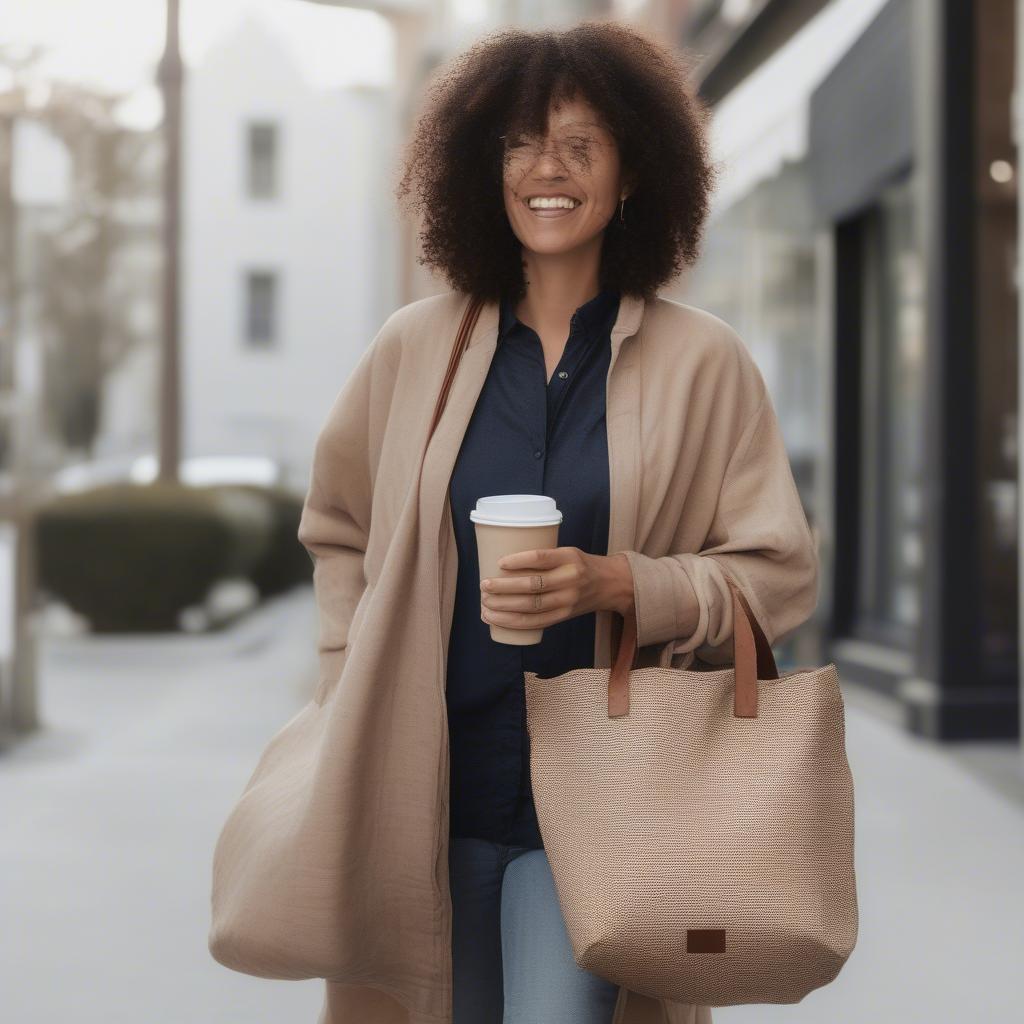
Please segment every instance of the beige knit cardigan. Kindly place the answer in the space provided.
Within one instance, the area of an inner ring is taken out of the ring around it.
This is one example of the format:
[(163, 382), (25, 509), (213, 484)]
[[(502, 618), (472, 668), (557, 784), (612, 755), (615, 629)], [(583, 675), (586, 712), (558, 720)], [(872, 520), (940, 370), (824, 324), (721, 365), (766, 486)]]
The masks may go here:
[[(465, 352), (444, 415), (426, 452), (427, 430), (467, 295), (452, 291), (409, 303), (389, 316), (341, 388), (316, 441), (312, 475), (297, 536), (315, 558), (314, 580), (320, 627), (320, 676), (314, 698), (271, 739), (220, 835), (214, 858), (210, 951), (224, 965), (268, 978), (327, 978), (320, 1024), (452, 1024), (451, 906), (448, 873), (448, 749), (444, 676), (458, 562), (446, 487), (497, 344), (498, 305), (485, 304)], [(732, 606), (723, 566), (741, 587), (770, 642), (805, 622), (816, 604), (818, 560), (772, 404), (759, 370), (737, 333), (718, 317), (684, 302), (623, 296), (611, 335), (606, 408), (611, 493), (608, 553), (624, 552), (633, 571), (641, 665), (667, 656), (678, 669), (731, 662)], [(664, 1002), (621, 988), (616, 1024), (710, 1024), (710, 1008)], [(610, 611), (597, 612), (595, 666), (610, 666)], [(266, 948), (253, 951), (251, 936), (268, 936)], [(695, 601), (697, 628), (683, 632)]]

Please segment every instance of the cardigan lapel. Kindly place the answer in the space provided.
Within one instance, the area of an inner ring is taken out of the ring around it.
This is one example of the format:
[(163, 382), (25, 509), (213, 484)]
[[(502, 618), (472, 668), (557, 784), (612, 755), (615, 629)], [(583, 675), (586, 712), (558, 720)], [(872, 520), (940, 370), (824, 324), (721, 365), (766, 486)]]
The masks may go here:
[[(634, 344), (623, 344), (640, 332), (645, 306), (644, 298), (623, 294), (619, 312), (611, 333), (611, 359), (608, 372), (606, 398), (606, 422), (609, 459), (609, 519), (608, 554), (635, 547), (641, 479), (640, 423), (641, 353), (641, 338)], [(618, 630), (613, 630), (613, 620), (618, 618), (610, 610), (596, 612), (594, 667), (609, 668), (612, 662), (611, 640)]]

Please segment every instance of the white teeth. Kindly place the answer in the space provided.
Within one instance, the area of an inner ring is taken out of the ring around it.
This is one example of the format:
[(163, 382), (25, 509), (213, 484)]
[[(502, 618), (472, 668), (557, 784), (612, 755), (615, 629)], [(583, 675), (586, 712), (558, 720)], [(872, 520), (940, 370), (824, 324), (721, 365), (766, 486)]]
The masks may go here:
[(534, 197), (528, 200), (529, 208), (550, 209), (562, 208), (571, 209), (578, 205), (580, 202), (569, 197)]

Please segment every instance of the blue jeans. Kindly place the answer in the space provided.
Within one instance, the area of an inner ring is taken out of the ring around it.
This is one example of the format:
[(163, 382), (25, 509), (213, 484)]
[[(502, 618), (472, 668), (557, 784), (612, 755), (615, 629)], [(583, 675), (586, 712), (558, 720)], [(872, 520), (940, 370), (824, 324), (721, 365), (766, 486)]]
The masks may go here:
[(449, 844), (449, 870), (452, 900), (453, 994), (453, 1024), (611, 1024), (619, 986), (576, 965), (545, 850), (505, 845), (481, 839), (452, 837)]

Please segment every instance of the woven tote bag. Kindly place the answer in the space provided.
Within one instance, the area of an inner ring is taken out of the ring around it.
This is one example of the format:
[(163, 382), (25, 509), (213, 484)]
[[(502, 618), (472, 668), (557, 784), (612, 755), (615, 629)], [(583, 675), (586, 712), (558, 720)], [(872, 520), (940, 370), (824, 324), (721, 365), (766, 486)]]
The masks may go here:
[(577, 965), (650, 997), (710, 1006), (756, 1003), (793, 1003), (836, 977), (856, 943), (858, 920), (854, 865), (853, 783), (845, 751), (844, 707), (835, 664), (778, 674), (771, 648), (741, 591), (729, 577), (735, 625), (733, 667), (702, 671), (659, 666), (632, 668), (637, 659), (635, 614), (613, 617), (613, 634), (621, 634), (612, 668), (578, 668), (553, 677), (524, 672), (533, 789), (541, 831)]

